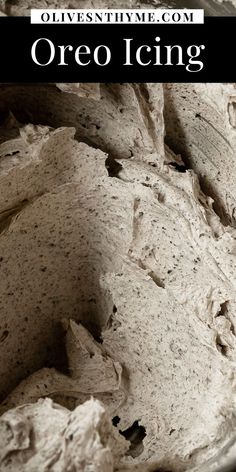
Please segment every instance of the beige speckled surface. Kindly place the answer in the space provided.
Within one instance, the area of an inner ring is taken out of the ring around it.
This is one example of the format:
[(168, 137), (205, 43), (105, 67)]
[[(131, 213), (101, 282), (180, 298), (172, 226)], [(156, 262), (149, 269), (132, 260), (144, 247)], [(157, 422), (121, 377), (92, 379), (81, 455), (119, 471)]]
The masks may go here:
[[(2, 182), (0, 253), (3, 276), (1, 280), (1, 317), (2, 323), (1, 362), (2, 396), (29, 374), (33, 374), (7, 399), (9, 407), (47, 395), (71, 407), (83, 401), (92, 393), (105, 403), (111, 415), (120, 417), (118, 429), (125, 431), (136, 422), (145, 428), (145, 435), (137, 452), (127, 455), (125, 461), (131, 464), (150, 461), (177, 471), (181, 471), (212, 456), (232, 436), (234, 427), (235, 355), (235, 281), (236, 233), (232, 227), (224, 227), (212, 209), (212, 201), (201, 192), (196, 174), (191, 170), (181, 173), (167, 162), (175, 162), (174, 154), (165, 149), (162, 113), (163, 97), (161, 86), (146, 86), (130, 85), (102, 87), (102, 98), (84, 98), (68, 92), (59, 92), (52, 86), (39, 88), (38, 101), (41, 93), (47, 91), (49, 97), (56, 96), (66, 105), (66, 99), (75, 101), (70, 120), (77, 114), (75, 107), (84, 100), (84, 107), (81, 119), (102, 102), (104, 120), (112, 125), (102, 128), (102, 119), (94, 136), (89, 125), (83, 135), (90, 145), (73, 140), (74, 130), (66, 127), (54, 130), (44, 126), (21, 125), (11, 116), (2, 124), (1, 165), (0, 178)], [(73, 336), (65, 336), (67, 317), (83, 323), (100, 341), (90, 359), (84, 346), (96, 346), (88, 333), (83, 342), (75, 324), (71, 324)], [(115, 128), (124, 134), (123, 147), (132, 146), (132, 156), (126, 155), (115, 163), (114, 156), (119, 137), (111, 131)], [(107, 155), (91, 144), (100, 141), (102, 135), (105, 149), (112, 145), (113, 151), (107, 161)], [(67, 342), (67, 370), (62, 374), (59, 354), (62, 350)], [(132, 141), (131, 135), (123, 125), (124, 120), (143, 137), (140, 141)], [(130, 97), (124, 114), (116, 115), (124, 96)], [(1, 90), (6, 104), (12, 88), (6, 86)], [(131, 117), (135, 108), (139, 113), (136, 117), (138, 128), (133, 127)], [(23, 91), (29, 98), (36, 89), (30, 86)], [(69, 111), (66, 107), (60, 111), (68, 121)], [(12, 90), (12, 98), (18, 94), (16, 85)], [(115, 97), (108, 106), (108, 97)], [(115, 123), (120, 115), (118, 128)]]
[(214, 198), (216, 207), (224, 222), (235, 225), (235, 209), (236, 197), (234, 181), (234, 177), (236, 170), (235, 157), (236, 138), (235, 115), (236, 91), (235, 84), (165, 84), (165, 109), (166, 139), (169, 145), (177, 152), (183, 153), (187, 164), (197, 172), (204, 190)]
[[(0, 470), (5, 472), (153, 472), (214, 471), (214, 463), (222, 464), (221, 459), (213, 459), (223, 447), (227, 457), (228, 443), (234, 443), (236, 396), (236, 250), (235, 207), (236, 93), (234, 84), (81, 84), (0, 85), (0, 393), (1, 397), (0, 440)], [(148, 6), (151, 2), (88, 2), (0, 2), (1, 14), (28, 14), (30, 7)], [(223, 15), (232, 12), (234, 1), (221, 3)], [(209, 12), (217, 13), (221, 2), (209, 2)], [(160, 6), (163, 2), (154, 1), (151, 5)], [(204, 470), (200, 466), (208, 460)]]
[(98, 401), (91, 399), (71, 412), (47, 399), (40, 400), (35, 404), (21, 406), (4, 414), (0, 419), (0, 434), (1, 442), (0, 463), (2, 472), (16, 471), (23, 472), (43, 472), (48, 470), (56, 472), (72, 471), (107, 472), (113, 472), (114, 468), (119, 460), (121, 455), (126, 449), (125, 441), (116, 431), (109, 419), (104, 408)]

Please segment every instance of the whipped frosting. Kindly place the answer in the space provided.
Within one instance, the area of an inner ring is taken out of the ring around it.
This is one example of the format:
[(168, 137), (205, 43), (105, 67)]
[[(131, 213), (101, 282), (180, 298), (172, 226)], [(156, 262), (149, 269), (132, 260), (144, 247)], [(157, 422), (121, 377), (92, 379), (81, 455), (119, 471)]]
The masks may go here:
[[(163, 92), (161, 85), (147, 84), (104, 85), (79, 92), (80, 86), (62, 91), (60, 86), (1, 86), (2, 104), (16, 103), (14, 111), (19, 121), (16, 97), (24, 90), (26, 107), (34, 120), (31, 98), (34, 92), (40, 122), (48, 120), (56, 106), (60, 109), (55, 121), (74, 121), (76, 129), (66, 126), (54, 129), (44, 125), (23, 125), (10, 114), (2, 124), (0, 149), (1, 213), (0, 253), (3, 276), (1, 280), (1, 386), (3, 419), (8, 412), (17, 413), (19, 408), (33, 408), (39, 398), (47, 398), (75, 411), (93, 395), (106, 409), (127, 445), (119, 466), (125, 470), (156, 470), (150, 467), (162, 467), (176, 471), (189, 470), (210, 459), (233, 437), (235, 425), (235, 285), (236, 231), (232, 225), (225, 226), (214, 211), (212, 198), (204, 194), (194, 170), (185, 170), (183, 163), (164, 143)], [(42, 120), (41, 98), (47, 96), (45, 114)], [(21, 471), (29, 470), (28, 454)], [(15, 461), (23, 461), (16, 454)]]
[[(235, 204), (236, 93), (234, 84), (58, 84), (0, 85), (0, 266), (1, 270), (0, 329), (0, 469), (5, 472), (63, 471), (94, 472), (214, 471), (215, 463), (223, 464), (219, 454), (223, 449), (226, 458), (235, 457), (236, 317), (236, 221)], [(27, 14), (30, 8), (39, 6), (39, 2), (0, 2), (1, 14)], [(98, 7), (98, 2), (60, 2), (60, 8)], [(150, 6), (150, 2), (125, 1), (118, 7)], [(59, 2), (40, 2), (40, 8), (59, 6)], [(103, 1), (99, 7), (116, 7), (119, 3)], [(151, 2), (152, 6), (167, 6), (160, 2)]]
[(95, 472), (112, 472), (121, 453), (125, 451), (125, 440), (120, 437), (111, 423), (103, 406), (96, 400), (92, 399), (79, 406), (72, 412), (54, 403), (49, 398), (30, 405), (20, 406), (4, 414), (0, 419), (0, 426), (1, 450), (0, 457), (1, 471), (26, 471), (31, 472), (51, 470), (57, 472), (68, 470), (81, 470)]

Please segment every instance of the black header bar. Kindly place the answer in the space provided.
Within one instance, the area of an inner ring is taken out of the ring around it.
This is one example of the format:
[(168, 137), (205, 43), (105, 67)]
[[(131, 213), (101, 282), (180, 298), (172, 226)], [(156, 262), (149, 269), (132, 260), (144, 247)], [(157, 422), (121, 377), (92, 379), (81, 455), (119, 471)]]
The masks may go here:
[(0, 17), (0, 83), (20, 82), (24, 83), (45, 82), (236, 82), (236, 69), (235, 65), (236, 53), (235, 33), (236, 29), (236, 17), (205, 17), (205, 24), (148, 25), (142, 24), (134, 25), (110, 24), (88, 25), (84, 24), (78, 25), (71, 24), (67, 25), (31, 24), (29, 17)]

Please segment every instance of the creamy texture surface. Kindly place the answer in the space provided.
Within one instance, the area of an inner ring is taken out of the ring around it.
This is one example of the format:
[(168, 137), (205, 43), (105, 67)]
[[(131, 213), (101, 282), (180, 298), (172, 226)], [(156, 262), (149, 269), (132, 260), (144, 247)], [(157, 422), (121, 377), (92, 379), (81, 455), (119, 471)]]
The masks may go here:
[(98, 401), (91, 399), (71, 412), (55, 404), (50, 399), (40, 400), (35, 404), (21, 406), (3, 415), (0, 420), (0, 435), (3, 447), (0, 454), (1, 471), (11, 471), (22, 470), (32, 472), (48, 470), (56, 471), (75, 470), (85, 470), (93, 472), (112, 472), (121, 453), (125, 451), (125, 440), (121, 438), (111, 424), (104, 408)]
[[(41, 428), (40, 418), (47, 417), (46, 425), (49, 437), (53, 415), (47, 413), (47, 408), (54, 408), (53, 403), (34, 403), (41, 398), (49, 398), (63, 406), (66, 417), (94, 396), (106, 409), (116, 426), (110, 425), (127, 445), (116, 469), (151, 470), (155, 467), (173, 471), (189, 470), (212, 458), (235, 434), (235, 325), (236, 229), (223, 225), (212, 207), (212, 199), (202, 192), (196, 174), (191, 170), (184, 170), (182, 160), (164, 145), (163, 86), (130, 84), (101, 86), (60, 85), (33, 87), (1, 86), (2, 102), (6, 105), (23, 89), (29, 103), (33, 92), (39, 101), (38, 111), (40, 116), (40, 95), (48, 94), (46, 117), (51, 115), (50, 107), (61, 103), (60, 112), (67, 121), (70, 113), (80, 137), (74, 140), (75, 129), (68, 127), (54, 129), (44, 125), (23, 125), (10, 113), (2, 123), (0, 151), (1, 209), (0, 255), (2, 272), (1, 285), (1, 365), (2, 421), (10, 413), (14, 425), (19, 412), (30, 411), (35, 418), (32, 428)], [(3, 470), (15, 470), (7, 458), (14, 457), (14, 464), (23, 463), (21, 471), (31, 470), (31, 460), (38, 462), (39, 457), (28, 441), (23, 448), (18, 444), (13, 455), (3, 433), (0, 437), (6, 456), (2, 457)], [(50, 470), (64, 470), (61, 464)], [(77, 465), (77, 470), (88, 470)], [(92, 421), (85, 416), (85, 423)]]
[(235, 84), (165, 84), (165, 118), (167, 138), (167, 142), (175, 151), (183, 154), (187, 163), (196, 171), (205, 192), (211, 195), (215, 201), (215, 206), (224, 223), (235, 226), (235, 208), (236, 196), (233, 176), (236, 172), (234, 159), (236, 143), (236, 91)]
[[(210, 472), (235, 455), (236, 399), (236, 225), (235, 163), (236, 95), (234, 84), (76, 84), (0, 85), (0, 396), (0, 470), (6, 472), (75, 472), (175, 472), (192, 471)], [(0, 2), (1, 14), (27, 14), (30, 7), (57, 7), (59, 2), (5, 2)], [(95, 7), (99, 2), (60, 2), (61, 7)], [(126, 2), (119, 6), (164, 6), (162, 2)], [(118, 6), (116, 1), (103, 1), (98, 6)], [(223, 6), (227, 15), (234, 2), (225, 2)], [(209, 8), (219, 7), (219, 2), (212, 2)], [(225, 460), (218, 455), (223, 448)]]

